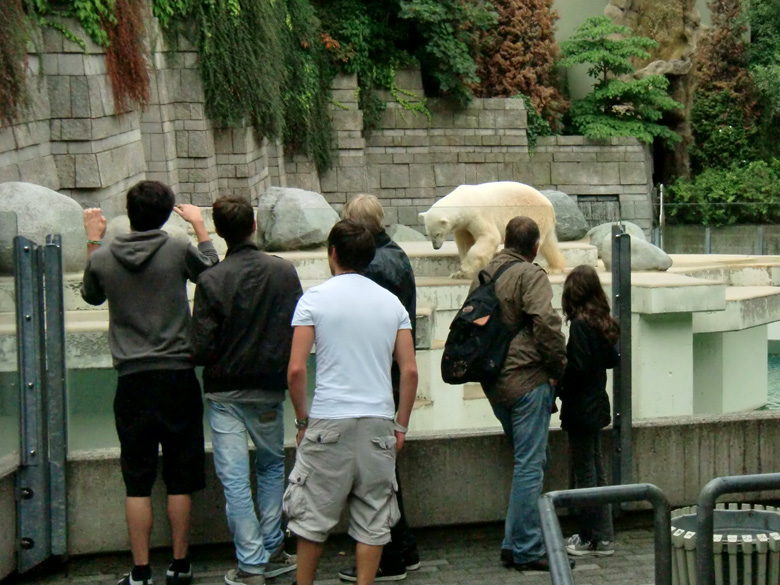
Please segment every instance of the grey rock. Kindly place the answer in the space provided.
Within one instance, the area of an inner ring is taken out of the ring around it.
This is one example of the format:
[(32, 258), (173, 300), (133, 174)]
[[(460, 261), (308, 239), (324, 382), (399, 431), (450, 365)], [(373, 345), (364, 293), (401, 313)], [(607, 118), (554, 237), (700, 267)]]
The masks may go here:
[(567, 194), (563, 192), (555, 190), (544, 190), (540, 192), (547, 197), (553, 205), (555, 211), (556, 221), (556, 236), (559, 241), (572, 241), (581, 239), (586, 235), (588, 228), (587, 222), (583, 214), (580, 210), (576, 202)]
[(338, 215), (321, 194), (296, 188), (270, 187), (259, 199), (257, 210), (257, 240), (260, 247), (270, 251), (297, 250), (325, 245), (329, 231), (338, 220)]
[[(589, 237), (590, 244), (596, 247), (598, 251), (598, 257), (602, 258), (601, 249), (601, 245), (604, 239), (611, 234), (612, 226), (619, 222), (607, 222), (599, 225), (589, 230), (586, 235)], [(642, 228), (632, 222), (624, 221), (622, 223), (626, 232), (638, 239), (646, 241), (646, 237)]]
[[(631, 246), (631, 270), (636, 271), (653, 270), (664, 271), (670, 268), (673, 262), (670, 256), (662, 250), (645, 240), (630, 234)], [(607, 270), (611, 270), (612, 251), (611, 238), (604, 237), (600, 249), (602, 259)]]
[(13, 274), (13, 239), (16, 234), (26, 237), (39, 245), (45, 244), (47, 234), (60, 234), (62, 238), (63, 267), (66, 272), (77, 272), (83, 270), (86, 258), (86, 237), (83, 226), (83, 211), (81, 206), (74, 200), (53, 190), (32, 183), (16, 182), (0, 183), (0, 215), (16, 215), (16, 229), (5, 229), (7, 221), (3, 221), (3, 227), (0, 231), (0, 274)]
[[(124, 234), (130, 233), (130, 223), (127, 215), (120, 215), (109, 220), (107, 224), (106, 232), (103, 239), (103, 245), (109, 245), (116, 236)], [(162, 229), (168, 233), (170, 237), (191, 241), (188, 231), (188, 224), (173, 212), (168, 221), (163, 225)]]
[(388, 226), (386, 230), (391, 239), (397, 242), (424, 241), (429, 240), (426, 236), (414, 229), (401, 224), (395, 224)]

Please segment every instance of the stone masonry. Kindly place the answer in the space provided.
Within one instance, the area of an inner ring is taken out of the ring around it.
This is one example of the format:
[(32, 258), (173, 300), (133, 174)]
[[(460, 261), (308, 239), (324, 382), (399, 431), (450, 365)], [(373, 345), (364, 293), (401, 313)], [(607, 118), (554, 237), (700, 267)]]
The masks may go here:
[(176, 52), (165, 46), (154, 21), (150, 29), (153, 42), (150, 103), (143, 109), (115, 113), (110, 81), (106, 73), (104, 50), (91, 42), (74, 21), (62, 22), (87, 42), (86, 52), (53, 28), (44, 29), (39, 54), (31, 54), (30, 67), (33, 104), (26, 116), (11, 127), (0, 127), (0, 181), (25, 181), (40, 184), (71, 196), (84, 206), (100, 205), (109, 218), (123, 213), (125, 190), (140, 179), (156, 179), (171, 185), (180, 201), (208, 207), (220, 194), (242, 195), (255, 202), (269, 186), (288, 186), (321, 192), (338, 212), (350, 196), (367, 191), (382, 198), (388, 224), (398, 223), (422, 229), (417, 215), (460, 184), (507, 180), (525, 182), (539, 189), (558, 189), (574, 197), (591, 223), (620, 218), (633, 221), (648, 231), (652, 224), (649, 194), (652, 187), (652, 159), (647, 147), (633, 139), (614, 139), (596, 142), (575, 135), (540, 138), (533, 153), (528, 148), (526, 113), (521, 99), (475, 99), (467, 108), (457, 109), (441, 99), (427, 99), (428, 116), (409, 107), (424, 99), (419, 71), (399, 71), (379, 127), (366, 136), (358, 103), (356, 76), (340, 75), (333, 81), (331, 113), (334, 127), (334, 168), (320, 174), (309, 157), (285, 152), (282, 146), (257, 135), (251, 127), (218, 128), (208, 119), (195, 48), (180, 38)]

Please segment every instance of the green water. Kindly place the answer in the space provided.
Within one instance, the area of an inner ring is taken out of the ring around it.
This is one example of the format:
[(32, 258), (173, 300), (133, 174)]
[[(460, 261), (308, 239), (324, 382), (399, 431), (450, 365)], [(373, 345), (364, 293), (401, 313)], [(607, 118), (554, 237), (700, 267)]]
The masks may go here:
[[(68, 447), (70, 453), (91, 449), (118, 448), (113, 413), (113, 400), (116, 383), (116, 372), (112, 369), (96, 369), (92, 370), (70, 370), (67, 374), (68, 402)], [(16, 372), (0, 372), (0, 459), (18, 454), (20, 430), (19, 419), (19, 392)], [(780, 354), (769, 354), (768, 359), (768, 403), (763, 409), (780, 409)], [(288, 442), (294, 440), (293, 410), (288, 397), (285, 404), (285, 437)], [(204, 432), (206, 441), (210, 443), (210, 430), (204, 417)], [(310, 375), (309, 395), (313, 392), (313, 376)], [(313, 357), (309, 362), (310, 373), (314, 370)]]
[(780, 409), (780, 354), (769, 354), (768, 359), (768, 402), (764, 409), (765, 410), (771, 410)]

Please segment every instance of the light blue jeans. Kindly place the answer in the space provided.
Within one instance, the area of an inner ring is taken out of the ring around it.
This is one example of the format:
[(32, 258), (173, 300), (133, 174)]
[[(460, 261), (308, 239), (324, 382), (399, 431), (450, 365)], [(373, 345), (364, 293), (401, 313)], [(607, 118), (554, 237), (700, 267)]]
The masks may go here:
[[(284, 453), (283, 404), (279, 403), (271, 405), (262, 404), (218, 402), (208, 401), (209, 422), (212, 430), (212, 442), (216, 471), (224, 489), (228, 524), (234, 539), (239, 568), (245, 572), (262, 574), (270, 556), (283, 543), (283, 533), (281, 529), (282, 505), (284, 490)], [(257, 483), (257, 510), (252, 497), (248, 442), (247, 433), (256, 447), (255, 468)]]
[(518, 399), (510, 406), (495, 403), (493, 410), (512, 445), (514, 457), (514, 470), (509, 504), (505, 524), (505, 535), (501, 548), (512, 550), (514, 563), (521, 564), (540, 559), (546, 555), (537, 503), (542, 491), (544, 471), (547, 461), (548, 434), (554, 395), (551, 385), (545, 383)]

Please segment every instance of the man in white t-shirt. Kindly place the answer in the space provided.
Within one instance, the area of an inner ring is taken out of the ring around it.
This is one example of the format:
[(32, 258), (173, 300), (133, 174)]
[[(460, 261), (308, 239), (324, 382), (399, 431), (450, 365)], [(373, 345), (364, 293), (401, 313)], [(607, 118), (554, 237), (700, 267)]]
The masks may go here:
[[(298, 536), (297, 585), (312, 585), (325, 540), (339, 520), (343, 507), (349, 502), (349, 533), (357, 542), (357, 585), (372, 585), (384, 546), (390, 539), (390, 527), (397, 522), (399, 514), (395, 493), (395, 453), (402, 448), (416, 392), (417, 372), (409, 316), (396, 296), (360, 274), (373, 259), (375, 248), (374, 237), (363, 225), (345, 219), (334, 226), (328, 237), (328, 258), (333, 278), (306, 291), (298, 303), (292, 323), (295, 328), (288, 372), (289, 393), (295, 410), (298, 448), (295, 465), (284, 498), (284, 509), (289, 519), (288, 527)], [(306, 411), (307, 359), (316, 342), (316, 375), (312, 410)], [(391, 377), (393, 356), (399, 366), (401, 375), (399, 408), (395, 422)]]

